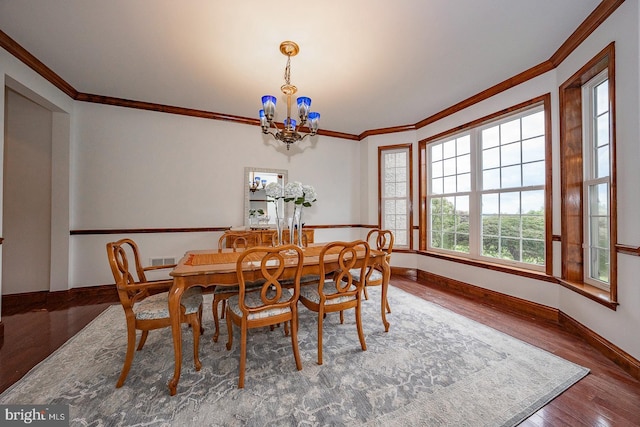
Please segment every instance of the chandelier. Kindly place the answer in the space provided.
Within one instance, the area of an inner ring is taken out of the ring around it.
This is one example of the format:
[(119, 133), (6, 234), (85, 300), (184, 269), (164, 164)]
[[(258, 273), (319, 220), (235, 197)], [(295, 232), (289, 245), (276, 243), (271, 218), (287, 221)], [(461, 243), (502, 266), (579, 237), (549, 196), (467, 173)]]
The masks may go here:
[[(285, 41), (280, 44), (280, 50), (282, 54), (287, 56), (287, 63), (285, 69), (284, 76), (285, 84), (281, 86), (282, 93), (286, 96), (287, 108), (287, 116), (283, 123), (283, 127), (280, 130), (274, 121), (276, 101), (276, 97), (271, 95), (266, 95), (262, 97), (262, 101), (263, 109), (259, 111), (261, 128), (263, 133), (272, 135), (275, 139), (281, 141), (286, 144), (287, 150), (289, 150), (291, 144), (302, 140), (307, 136), (315, 136), (318, 130), (320, 114), (316, 112), (310, 112), (311, 99), (307, 97), (297, 97), (297, 103), (299, 122), (291, 118), (291, 110), (292, 96), (297, 92), (297, 88), (290, 83), (290, 67), (291, 57), (297, 55), (299, 51), (299, 47), (295, 42), (289, 41)], [(307, 123), (308, 135), (298, 132)], [(275, 131), (269, 131), (271, 127)]]

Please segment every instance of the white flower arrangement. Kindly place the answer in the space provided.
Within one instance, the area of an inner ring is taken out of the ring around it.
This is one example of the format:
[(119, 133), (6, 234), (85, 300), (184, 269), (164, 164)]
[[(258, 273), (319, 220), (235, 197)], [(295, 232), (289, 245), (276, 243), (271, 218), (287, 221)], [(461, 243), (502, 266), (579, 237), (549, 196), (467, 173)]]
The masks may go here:
[(304, 185), (299, 182), (291, 182), (287, 183), (284, 189), (284, 197), (285, 202), (293, 201), (297, 205), (306, 207), (310, 207), (312, 203), (317, 200), (317, 194), (314, 188), (310, 185)]

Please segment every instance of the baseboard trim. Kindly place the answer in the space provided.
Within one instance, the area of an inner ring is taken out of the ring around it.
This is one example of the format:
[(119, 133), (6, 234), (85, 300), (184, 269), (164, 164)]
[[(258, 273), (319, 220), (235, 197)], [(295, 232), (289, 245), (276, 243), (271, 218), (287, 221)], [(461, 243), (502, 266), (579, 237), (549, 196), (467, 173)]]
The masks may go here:
[(640, 361), (639, 361), (614, 344), (585, 326), (571, 317), (560, 311), (560, 319), (559, 323), (563, 330), (581, 338), (585, 341), (592, 347), (598, 350), (599, 352), (619, 366), (636, 379), (640, 380)]
[(423, 271), (419, 269), (417, 275), (419, 279), (423, 279), (443, 288), (455, 291), (458, 293), (478, 299), (488, 303), (502, 307), (519, 314), (523, 314), (555, 323), (559, 323), (559, 310), (540, 304), (494, 291), (446, 277)]
[(625, 351), (571, 317), (557, 309), (526, 300), (479, 287), (474, 285), (424, 271), (399, 268), (392, 268), (393, 273), (412, 279), (418, 278), (428, 282), (438, 287), (479, 300), (486, 304), (497, 305), (519, 314), (532, 316), (536, 319), (548, 321), (558, 324), (562, 330), (582, 339), (637, 380), (640, 380), (640, 361), (636, 359)]
[(108, 302), (118, 302), (119, 298), (114, 284), (109, 285), (102, 285), (90, 287), (74, 288), (68, 290), (51, 292), (47, 291), (30, 292), (26, 293), (2, 295), (2, 315), (5, 316), (36, 310), (46, 310), (51, 311), (62, 306), (68, 306), (71, 302), (74, 305), (84, 305)]

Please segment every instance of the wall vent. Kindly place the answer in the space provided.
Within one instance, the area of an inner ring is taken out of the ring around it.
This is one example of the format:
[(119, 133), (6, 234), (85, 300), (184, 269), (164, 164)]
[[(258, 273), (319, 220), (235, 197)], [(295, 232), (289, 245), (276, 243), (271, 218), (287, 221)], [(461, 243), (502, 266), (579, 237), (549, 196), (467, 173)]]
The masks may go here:
[(169, 265), (176, 264), (176, 258), (174, 257), (159, 257), (155, 258), (151, 258), (150, 261), (150, 265), (152, 266), (156, 266)]

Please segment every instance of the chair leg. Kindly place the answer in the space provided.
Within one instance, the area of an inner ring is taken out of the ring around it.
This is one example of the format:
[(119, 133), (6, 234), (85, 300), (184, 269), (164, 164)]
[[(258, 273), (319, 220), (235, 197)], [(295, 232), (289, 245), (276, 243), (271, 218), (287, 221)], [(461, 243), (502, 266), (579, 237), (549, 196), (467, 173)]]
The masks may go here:
[(201, 330), (201, 325), (199, 317), (200, 317), (200, 313), (196, 313), (198, 314), (192, 315), (190, 323), (191, 325), (193, 336), (193, 341), (194, 363), (197, 372), (201, 369), (202, 365), (201, 361), (199, 359), (199, 341)]
[(343, 324), (344, 322), (344, 312), (342, 311), (340, 311), (340, 323)]
[(291, 324), (291, 336), (293, 352), (297, 370), (302, 370), (302, 365), (300, 357), (299, 350), (297, 335), (297, 317), (298, 319), (297, 313), (294, 306), (294, 310), (292, 315)]
[(367, 290), (367, 286), (365, 286), (367, 285), (363, 286), (363, 293), (365, 297), (366, 301), (367, 300), (369, 299)]
[(219, 336), (219, 327), (218, 306), (219, 301), (216, 296), (214, 296), (212, 306), (212, 312), (214, 321), (215, 329), (213, 337), (213, 341), (217, 343)]
[(389, 304), (388, 300), (386, 300), (385, 304), (386, 302), (386, 305), (387, 313), (391, 313), (390, 305)]
[(318, 365), (322, 365), (323, 363), (323, 358), (322, 360), (323, 352), (322, 353), (323, 345), (323, 341), (322, 337), (323, 333), (323, 323), (324, 313), (321, 311), (319, 311), (318, 316), (318, 332), (317, 330), (318, 336), (318, 362), (317, 360)]
[(358, 304), (355, 309), (356, 321), (359, 339), (361, 344), (362, 351), (366, 351), (366, 344), (363, 329), (361, 317), (361, 308), (360, 304)]
[(244, 380), (246, 364), (246, 353), (247, 335), (247, 331), (246, 326), (241, 326), (241, 333), (240, 354), (239, 375), (238, 388), (244, 388)]
[(228, 335), (228, 341), (226, 346), (227, 350), (231, 350), (232, 345), (233, 337), (232, 323), (230, 315), (227, 314), (226, 319)]
[(142, 333), (137, 349), (137, 351), (140, 351), (143, 347), (146, 341), (148, 334), (148, 330), (143, 330)]
[[(124, 364), (119, 378), (116, 384), (116, 388), (120, 388), (124, 383), (131, 367), (134, 356), (135, 343), (136, 337), (136, 333), (135, 326), (132, 324), (127, 326), (127, 347)], [(146, 331), (143, 331), (143, 336)]]

